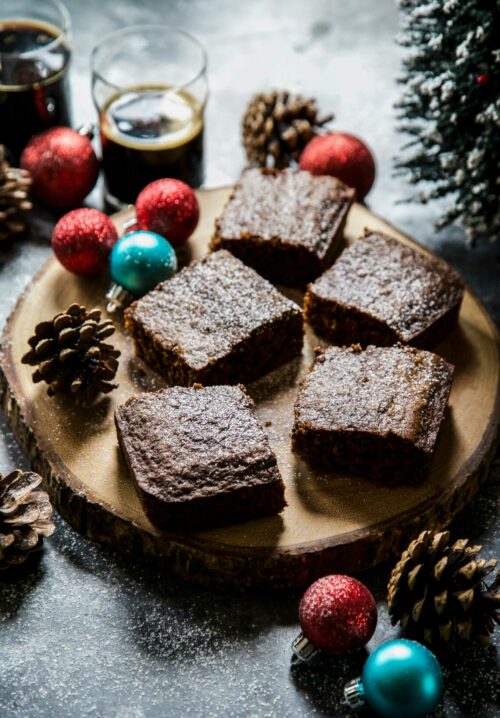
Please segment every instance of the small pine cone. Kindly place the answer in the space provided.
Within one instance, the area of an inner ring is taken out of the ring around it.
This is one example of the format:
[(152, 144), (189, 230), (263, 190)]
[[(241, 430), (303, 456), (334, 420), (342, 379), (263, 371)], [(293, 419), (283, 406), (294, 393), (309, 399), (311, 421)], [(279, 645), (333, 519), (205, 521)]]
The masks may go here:
[(8, 239), (23, 232), (26, 228), (25, 213), (32, 208), (32, 203), (28, 200), (28, 195), (32, 182), (29, 172), (25, 170), (11, 167), (5, 158), (5, 147), (0, 144), (0, 241)]
[(116, 329), (110, 319), (100, 323), (101, 313), (99, 309), (93, 309), (89, 312), (82, 306), (73, 303), (65, 312), (57, 315), (50, 321), (42, 322), (36, 326), (34, 335), (29, 339), (30, 351), (22, 357), (22, 363), (38, 367), (33, 376), (34, 383), (45, 381), (48, 385), (47, 393), (50, 397), (59, 393), (72, 395), (78, 405), (90, 405), (99, 393), (109, 393), (118, 385), (110, 383), (117, 371), (120, 352), (111, 345), (104, 343), (105, 339), (113, 334)]
[(262, 167), (273, 166), (279, 169), (289, 166), (292, 161), (297, 161), (304, 147), (320, 129), (333, 118), (332, 114), (321, 117), (317, 116), (319, 112), (315, 99), (294, 95), (286, 91), (272, 91), (272, 92), (256, 94), (249, 102), (242, 122), (243, 142), (249, 162), (253, 165)]
[(475, 640), (487, 645), (496, 624), (500, 624), (500, 573), (489, 586), (484, 581), (495, 568), (498, 562), (494, 559), (486, 560), (479, 557), (481, 546), (468, 546), (468, 539), (460, 539), (450, 546), (450, 532), (443, 532), (434, 534), (430, 531), (423, 531), (418, 538), (411, 542), (392, 571), (388, 586), (388, 608), (393, 624), (399, 622), (406, 634), (428, 644), (446, 643), (456, 639)]
[(24, 472), (17, 470), (5, 476), (0, 478), (0, 570), (6, 569), (13, 565), (21, 563), (27, 558), (28, 554), (41, 548), (43, 542), (43, 538), (51, 535), (55, 528), (51, 519), (52, 515), (52, 509), (49, 498), (46, 492), (42, 490), (37, 490), (42, 481), (41, 477), (33, 472)]

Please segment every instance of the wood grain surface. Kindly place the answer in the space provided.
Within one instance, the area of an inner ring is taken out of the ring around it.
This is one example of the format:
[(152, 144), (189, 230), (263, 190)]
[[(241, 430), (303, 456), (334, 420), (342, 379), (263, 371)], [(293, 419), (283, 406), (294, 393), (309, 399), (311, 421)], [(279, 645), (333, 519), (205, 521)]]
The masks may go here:
[[(311, 364), (313, 348), (322, 343), (308, 331), (303, 357), (248, 386), (276, 454), (286, 486), (287, 509), (282, 515), (191, 535), (169, 534), (157, 532), (144, 515), (118, 448), (113, 421), (113, 409), (133, 394), (163, 387), (163, 380), (134, 355), (132, 343), (122, 330), (121, 317), (115, 314), (118, 330), (113, 340), (122, 353), (118, 375), (119, 388), (89, 409), (76, 408), (64, 397), (47, 398), (44, 386), (31, 383), (31, 368), (19, 363), (35, 324), (65, 309), (73, 301), (104, 308), (108, 280), (84, 280), (66, 272), (55, 259), (50, 259), (33, 279), (19, 301), (6, 326), (2, 344), (0, 388), (4, 408), (16, 436), (35, 469), (43, 474), (56, 509), (83, 535), (118, 549), (156, 561), (159, 568), (201, 583), (239, 587), (266, 586), (277, 588), (303, 585), (330, 571), (355, 572), (393, 556), (423, 527), (443, 527), (470, 500), (487, 472), (497, 437), (499, 414), (499, 347), (496, 329), (483, 306), (467, 291), (456, 330), (436, 350), (455, 365), (456, 371), (447, 417), (429, 476), (421, 484), (391, 487), (358, 478), (315, 472), (291, 453), (289, 436), (298, 381)], [(189, 243), (189, 258), (205, 255), (215, 219), (227, 199), (230, 188), (200, 191), (201, 223)], [(360, 205), (355, 205), (349, 216), (345, 239), (352, 242), (366, 227), (384, 232), (415, 246), (413, 241)], [(132, 214), (126, 211), (115, 216), (118, 227)], [(300, 302), (299, 292), (289, 294)]]

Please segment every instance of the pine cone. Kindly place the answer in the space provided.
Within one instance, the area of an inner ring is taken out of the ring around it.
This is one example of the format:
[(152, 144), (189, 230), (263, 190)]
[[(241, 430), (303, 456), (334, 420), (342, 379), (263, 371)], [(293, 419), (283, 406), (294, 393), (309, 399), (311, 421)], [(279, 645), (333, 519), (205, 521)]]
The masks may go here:
[(52, 396), (58, 393), (73, 395), (77, 404), (89, 406), (100, 392), (108, 393), (118, 386), (109, 382), (117, 372), (119, 351), (103, 341), (114, 333), (115, 327), (109, 319), (99, 324), (101, 313), (99, 309), (93, 309), (89, 312), (82, 306), (73, 303), (65, 312), (57, 315), (50, 321), (42, 322), (36, 326), (34, 336), (29, 339), (30, 351), (22, 357), (22, 363), (39, 367), (33, 374), (33, 382), (45, 381), (48, 385), (48, 395)]
[(0, 242), (24, 231), (26, 224), (24, 214), (33, 207), (28, 198), (28, 194), (32, 181), (29, 172), (25, 170), (11, 167), (5, 159), (5, 147), (0, 144)]
[(388, 586), (388, 608), (394, 625), (399, 621), (406, 634), (429, 644), (445, 643), (455, 639), (477, 640), (484, 644), (488, 643), (496, 624), (500, 624), (500, 572), (491, 585), (486, 585), (485, 578), (496, 568), (496, 559), (486, 560), (478, 557), (481, 546), (468, 546), (468, 539), (460, 539), (450, 546), (450, 532), (443, 532), (434, 534), (430, 531), (423, 531), (418, 538), (410, 543), (392, 572)]
[(333, 118), (332, 114), (319, 118), (316, 100), (298, 95), (293, 95), (286, 91), (273, 91), (268, 93), (258, 93), (250, 100), (242, 121), (243, 142), (249, 162), (255, 166), (283, 168), (289, 165), (293, 160), (297, 160), (307, 143), (317, 134), (319, 129)]
[(43, 542), (43, 538), (51, 535), (55, 528), (52, 522), (52, 509), (48, 495), (44, 490), (36, 490), (43, 480), (37, 473), (17, 470), (5, 476), (0, 478), (0, 570), (6, 569), (13, 565), (22, 563), (30, 553), (39, 549)]

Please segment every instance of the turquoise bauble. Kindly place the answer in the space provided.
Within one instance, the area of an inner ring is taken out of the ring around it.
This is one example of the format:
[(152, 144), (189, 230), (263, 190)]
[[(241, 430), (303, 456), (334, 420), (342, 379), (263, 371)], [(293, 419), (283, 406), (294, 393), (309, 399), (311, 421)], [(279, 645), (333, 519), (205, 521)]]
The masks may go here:
[(387, 642), (378, 647), (368, 658), (362, 671), (362, 683), (366, 701), (373, 710), (385, 718), (422, 718), (434, 709), (439, 702), (442, 692), (442, 674), (440, 666), (434, 655), (424, 646), (414, 641), (399, 639)]
[(177, 268), (177, 261), (174, 249), (166, 239), (155, 233), (148, 231), (134, 231), (124, 235), (114, 244), (110, 256), (110, 271), (113, 281), (136, 297), (140, 297), (152, 289), (159, 283), (173, 276)]

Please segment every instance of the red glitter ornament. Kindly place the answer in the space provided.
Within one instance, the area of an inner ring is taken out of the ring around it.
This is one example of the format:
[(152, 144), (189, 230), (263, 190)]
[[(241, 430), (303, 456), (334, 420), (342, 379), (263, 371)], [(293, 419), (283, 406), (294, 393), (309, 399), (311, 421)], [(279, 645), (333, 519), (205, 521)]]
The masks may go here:
[(21, 167), (29, 171), (33, 180), (32, 191), (35, 198), (47, 205), (59, 208), (67, 208), (79, 205), (95, 185), (99, 171), (99, 163), (88, 136), (66, 127), (57, 127), (45, 131), (33, 137), (22, 153), (20, 163)]
[(362, 201), (372, 187), (376, 172), (374, 159), (368, 147), (358, 138), (349, 134), (338, 132), (333, 132), (325, 135), (321, 135), (314, 138), (307, 144), (299, 159), (300, 168), (308, 171), (315, 175), (330, 175), (336, 177), (349, 186), (355, 188), (358, 201)]
[(197, 226), (199, 218), (199, 205), (193, 190), (186, 184), (179, 180), (166, 178), (154, 181), (145, 187), (140, 193), (136, 202), (136, 211), (137, 221), (140, 229), (156, 232), (167, 239), (174, 247), (178, 247), (187, 241)]
[(377, 607), (371, 592), (359, 581), (346, 575), (331, 575), (319, 579), (309, 587), (301, 599), (299, 609), (299, 622), (304, 635), (315, 647), (330, 653), (339, 653), (358, 650), (368, 642), (373, 634), (377, 623)]
[(480, 85), (486, 84), (489, 80), (489, 74), (487, 73), (482, 73), (476, 77), (476, 82), (479, 86)]
[(116, 229), (110, 218), (98, 210), (86, 208), (80, 208), (72, 211), (64, 215), (55, 226), (52, 238), (52, 248), (57, 258), (66, 269), (76, 274), (84, 276), (93, 276), (103, 271), (107, 266), (109, 254), (118, 237)]

